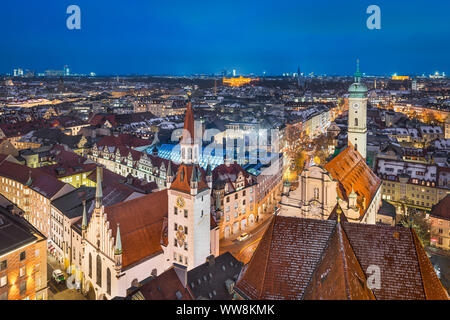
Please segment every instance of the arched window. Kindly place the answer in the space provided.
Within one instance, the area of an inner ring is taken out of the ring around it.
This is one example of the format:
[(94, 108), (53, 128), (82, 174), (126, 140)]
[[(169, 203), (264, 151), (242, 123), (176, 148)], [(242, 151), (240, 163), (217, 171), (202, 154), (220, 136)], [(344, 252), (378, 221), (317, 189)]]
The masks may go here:
[(107, 292), (110, 296), (111, 294), (111, 272), (109, 268), (107, 268)]
[(357, 145), (356, 143), (355, 145), (355, 150), (357, 151), (358, 150)]
[(314, 188), (314, 199), (317, 199), (318, 201), (319, 197), (319, 189), (318, 188)]
[(355, 118), (355, 126), (358, 126), (358, 118)]
[(92, 278), (92, 256), (90, 252), (89, 255), (89, 277)]
[(97, 286), (98, 284), (101, 288), (101, 284), (102, 270), (101, 258), (98, 254), (97, 256), (96, 271), (96, 280)]

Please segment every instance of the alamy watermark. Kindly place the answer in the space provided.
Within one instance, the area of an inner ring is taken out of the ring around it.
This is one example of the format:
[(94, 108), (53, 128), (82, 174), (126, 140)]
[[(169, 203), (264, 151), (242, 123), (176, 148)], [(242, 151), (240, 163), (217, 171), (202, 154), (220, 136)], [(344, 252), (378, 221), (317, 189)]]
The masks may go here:
[(377, 29), (377, 30), (381, 29), (381, 10), (379, 6), (375, 5), (371, 5), (367, 8), (366, 13), (371, 15), (367, 18), (366, 25), (369, 30), (372, 30)]
[(77, 30), (81, 29), (81, 10), (79, 6), (77, 5), (71, 5), (67, 7), (66, 13), (71, 15), (67, 17), (66, 24), (66, 25), (69, 30), (72, 30), (77, 29)]

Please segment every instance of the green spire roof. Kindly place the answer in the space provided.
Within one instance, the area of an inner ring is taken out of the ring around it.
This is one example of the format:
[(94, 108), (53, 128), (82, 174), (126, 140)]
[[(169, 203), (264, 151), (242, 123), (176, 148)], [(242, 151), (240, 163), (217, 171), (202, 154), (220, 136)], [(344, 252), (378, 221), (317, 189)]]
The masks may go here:
[(359, 59), (357, 59), (357, 68), (355, 74), (354, 73), (355, 78), (355, 82), (360, 83), (360, 82), (362, 75), (359, 68)]
[(354, 75), (355, 77), (355, 83), (352, 84), (349, 88), (348, 92), (350, 93), (350, 97), (353, 98), (365, 98), (367, 94), (368, 89), (365, 85), (361, 83), (361, 79), (362, 75), (360, 71), (359, 64), (359, 58), (357, 61), (357, 69)]
[(115, 254), (118, 255), (122, 254), (122, 248), (120, 232), (119, 223), (117, 225), (116, 239), (115, 250)]

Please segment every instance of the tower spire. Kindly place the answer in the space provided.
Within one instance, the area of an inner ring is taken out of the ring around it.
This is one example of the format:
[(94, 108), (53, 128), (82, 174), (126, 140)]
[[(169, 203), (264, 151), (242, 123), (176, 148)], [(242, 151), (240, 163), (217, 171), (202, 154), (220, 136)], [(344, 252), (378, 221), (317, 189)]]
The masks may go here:
[(102, 205), (103, 196), (102, 189), (102, 178), (103, 172), (102, 167), (98, 166), (97, 167), (97, 180), (96, 191), (95, 204), (95, 208), (100, 208)]
[(115, 254), (118, 255), (122, 254), (122, 246), (120, 233), (119, 222), (117, 225), (116, 239), (115, 250)]
[(359, 59), (358, 57), (356, 67), (356, 71), (354, 75), (355, 77), (355, 82), (359, 83), (361, 80), (361, 75), (360, 68), (359, 63), (360, 65)]

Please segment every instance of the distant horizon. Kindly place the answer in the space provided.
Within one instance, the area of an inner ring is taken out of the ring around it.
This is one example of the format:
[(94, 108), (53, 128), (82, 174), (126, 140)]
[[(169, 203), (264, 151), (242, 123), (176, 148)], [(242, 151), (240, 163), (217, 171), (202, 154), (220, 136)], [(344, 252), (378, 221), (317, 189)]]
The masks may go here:
[[(28, 69), (23, 69), (24, 72), (29, 70), (35, 72), (35, 76), (26, 76), (25, 72), (23, 76), (15, 76), (11, 73), (0, 74), (1, 77), (24, 78), (52, 78), (91, 77), (91, 78), (100, 77), (174, 77), (178, 78), (195, 77), (222, 78), (224, 76), (217, 73), (206, 73), (180, 74), (136, 74), (131, 73), (127, 74), (99, 74), (95, 73), (93, 76), (88, 73), (75, 73), (67, 75), (60, 75), (52, 76), (42, 75), (43, 72), (38, 72)], [(406, 73), (398, 74), (400, 73), (382, 74), (367, 74), (363, 73), (363, 77), (369, 78), (378, 77), (391, 77), (395, 75), (401, 76), (418, 77), (422, 77), (429, 78), (430, 75), (434, 75), (436, 71), (441, 75), (445, 74), (445, 78), (448, 78), (447, 73), (438, 70), (430, 73)], [(276, 74), (267, 74), (263, 75), (259, 74), (245, 74), (227, 75), (226, 78), (244, 76), (242, 77), (277, 78), (296, 78), (296, 72), (288, 74), (290, 75)], [(305, 74), (302, 76), (306, 78), (327, 77), (353, 77), (355, 73), (343, 74), (314, 74), (312, 76), (309, 74)], [(46, 70), (63, 71), (56, 69), (48, 69)]]

